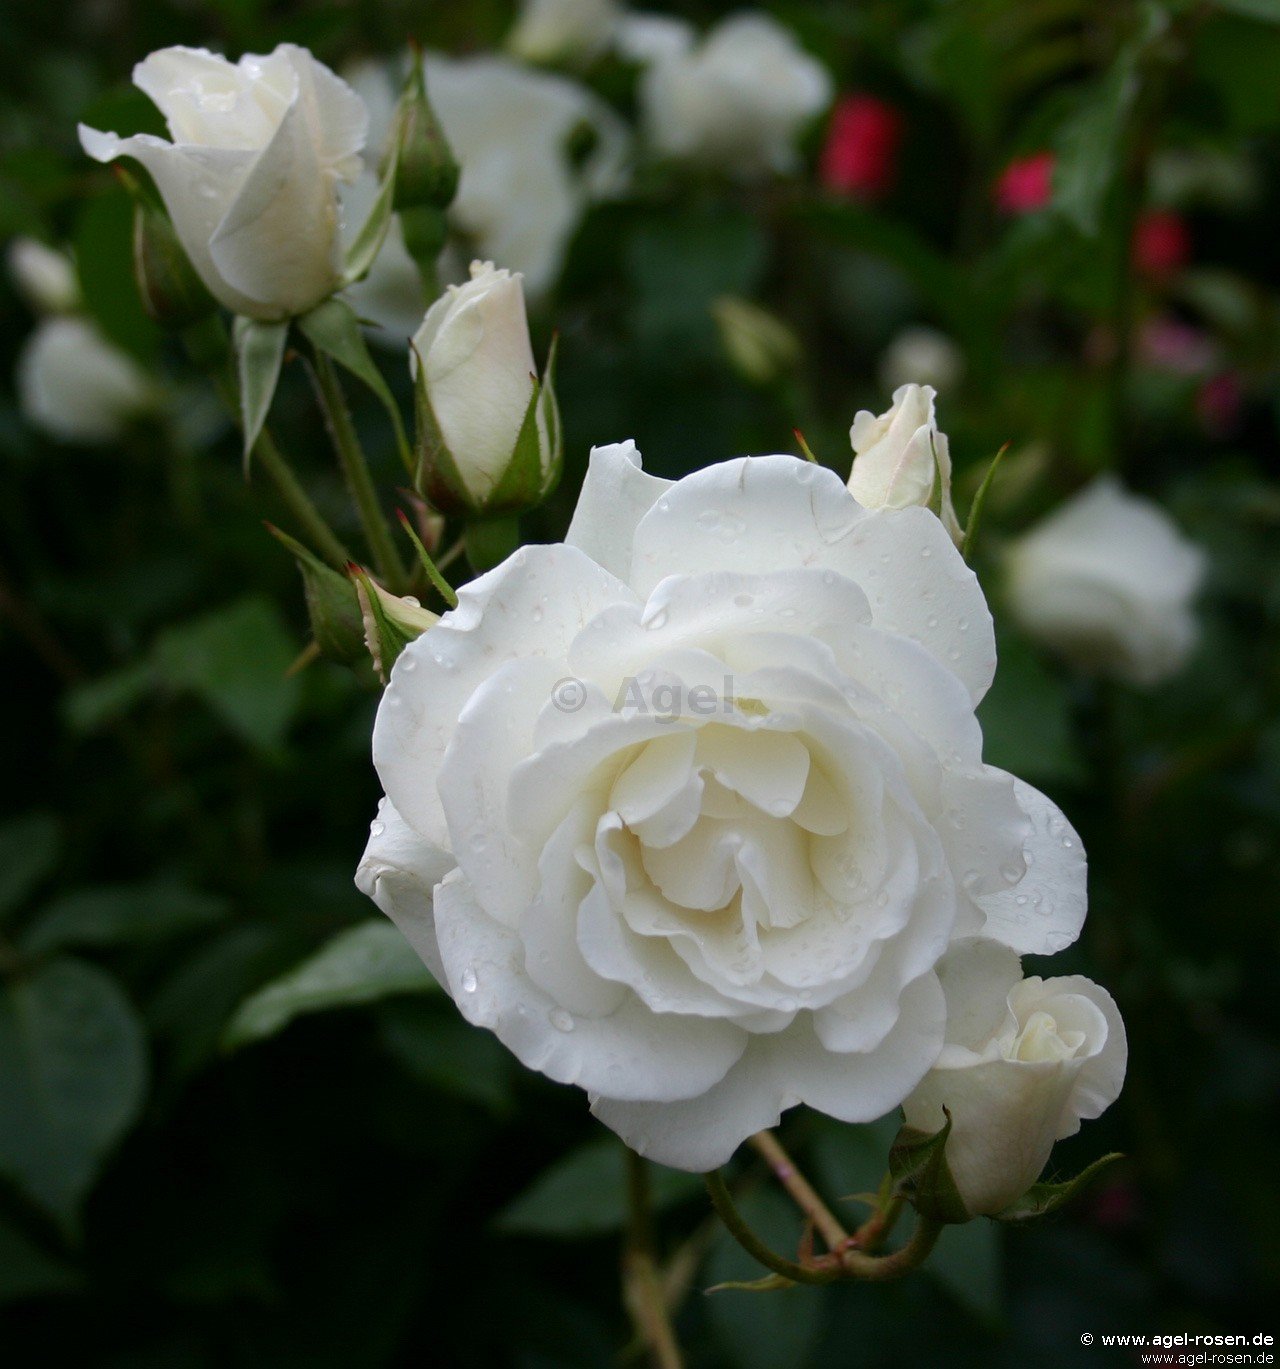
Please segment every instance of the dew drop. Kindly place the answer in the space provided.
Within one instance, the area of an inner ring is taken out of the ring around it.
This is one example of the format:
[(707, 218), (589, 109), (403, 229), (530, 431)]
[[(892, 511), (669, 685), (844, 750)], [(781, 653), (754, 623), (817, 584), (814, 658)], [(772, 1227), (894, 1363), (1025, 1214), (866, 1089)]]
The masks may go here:
[(930, 547), (923, 547), (920, 553), (922, 559), (930, 558), (932, 553)]
[(646, 620), (644, 625), (647, 630), (652, 631), (660, 630), (666, 624), (668, 617), (666, 610), (661, 609)]
[(476, 992), (478, 985), (477, 975), (473, 969), (468, 969), (461, 975), (460, 984), (462, 991), (469, 994)]
[(549, 1018), (552, 1025), (559, 1031), (566, 1033), (570, 1032), (574, 1029), (575, 1021), (571, 1014), (562, 1008), (557, 1008), (550, 1013)]
[(380, 821), (374, 821), (370, 826), (370, 834), (374, 837), (381, 837), (385, 831), (385, 824)]

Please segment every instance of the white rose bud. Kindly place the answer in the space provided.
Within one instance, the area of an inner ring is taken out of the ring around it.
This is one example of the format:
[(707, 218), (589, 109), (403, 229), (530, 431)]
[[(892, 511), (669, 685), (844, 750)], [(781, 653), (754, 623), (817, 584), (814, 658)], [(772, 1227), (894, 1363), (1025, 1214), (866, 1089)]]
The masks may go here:
[(794, 143), (805, 124), (829, 104), (833, 88), (830, 75), (818, 61), (803, 51), (789, 31), (761, 12), (732, 15), (713, 29), (699, 46), (686, 51), (674, 48), (661, 54), (645, 72), (639, 93), (650, 144), (662, 155), (719, 167), (733, 174), (751, 175), (794, 170), (798, 159)]
[(108, 444), (121, 438), (131, 420), (156, 407), (159, 395), (138, 363), (104, 339), (88, 321), (73, 316), (43, 320), (24, 344), (17, 363), (17, 386), (21, 410), (28, 421), (58, 440), (90, 444)]
[(949, 533), (958, 544), (963, 538), (951, 501), (951, 466), (947, 436), (938, 429), (935, 418), (935, 390), (929, 385), (907, 384), (894, 391), (892, 408), (878, 416), (864, 410), (856, 415), (849, 434), (855, 456), (848, 484), (851, 493), (865, 508), (895, 510), (931, 504), (936, 478), (941, 477), (940, 516)]
[(519, 18), (507, 41), (508, 48), (516, 56), (531, 62), (588, 61), (609, 44), (621, 8), (614, 0), (522, 0)]
[(547, 492), (558, 474), (560, 455), (559, 422), (548, 374), (539, 383), (529, 334), (521, 277), (487, 263), (472, 262), (470, 282), (451, 287), (431, 306), (413, 340), (411, 361), (417, 383), (419, 426), (427, 496), (442, 511), (496, 513), (533, 505)]
[(191, 262), (213, 295), (232, 312), (260, 319), (280, 319), (307, 311), (338, 287), (341, 275), (339, 184), (358, 177), (368, 121), (364, 104), (348, 85), (301, 47), (283, 43), (268, 56), (246, 55), (236, 64), (204, 50), (176, 47), (154, 52), (134, 69), (133, 79), (165, 115), (173, 142), (143, 134), (127, 138), (80, 126), (83, 150), (100, 162), (132, 156), (151, 173)]
[(1115, 479), (1101, 476), (1012, 546), (1006, 558), (1007, 588), (1011, 609), (1026, 631), (1083, 670), (1110, 675), (1140, 686), (1153, 686), (1177, 672), (1189, 654), (1199, 634), (1190, 604), (1204, 574), (1204, 556), (1153, 501), (1129, 494)]
[(1078, 1132), (1080, 1120), (1096, 1118), (1116, 1099), (1124, 1081), (1128, 1046), (1123, 1023), (1111, 995), (1090, 980), (1077, 976), (1021, 979), (1017, 956), (994, 942), (958, 943), (938, 970), (947, 1001), (947, 1041), (934, 1067), (903, 1104), (907, 1126), (932, 1134), (944, 1125), (946, 1107), (953, 1123), (945, 1148), (946, 1163), (966, 1209), (974, 1216), (997, 1214), (1023, 1195), (1038, 1179), (1056, 1141)]
[(23, 237), (14, 239), (8, 248), (8, 268), (15, 286), (32, 309), (40, 313), (63, 313), (75, 310), (80, 303), (80, 291), (74, 266), (66, 255), (35, 239)]

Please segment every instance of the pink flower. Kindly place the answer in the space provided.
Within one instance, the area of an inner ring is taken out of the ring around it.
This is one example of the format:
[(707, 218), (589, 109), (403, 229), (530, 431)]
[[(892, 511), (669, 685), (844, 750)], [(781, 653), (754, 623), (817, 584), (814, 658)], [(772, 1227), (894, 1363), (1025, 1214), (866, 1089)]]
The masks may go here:
[(1052, 180), (1056, 154), (1046, 150), (1015, 159), (1008, 164), (997, 181), (995, 195), (998, 207), (1006, 214), (1023, 215), (1044, 208), (1052, 199)]
[(842, 97), (834, 110), (820, 162), (821, 180), (827, 188), (838, 193), (872, 199), (881, 197), (892, 185), (896, 169), (896, 158), (902, 132), (902, 117), (896, 109), (872, 95), (855, 94)]
[(1190, 233), (1185, 221), (1180, 215), (1171, 211), (1151, 210), (1141, 215), (1135, 226), (1132, 245), (1132, 259), (1135, 267), (1145, 275), (1158, 280), (1167, 279), (1186, 266), (1191, 256), (1192, 246)]
[(1138, 332), (1137, 350), (1140, 360), (1154, 369), (1188, 377), (1203, 376), (1211, 372), (1218, 363), (1218, 350), (1212, 338), (1203, 330), (1169, 315), (1158, 315), (1143, 322)]

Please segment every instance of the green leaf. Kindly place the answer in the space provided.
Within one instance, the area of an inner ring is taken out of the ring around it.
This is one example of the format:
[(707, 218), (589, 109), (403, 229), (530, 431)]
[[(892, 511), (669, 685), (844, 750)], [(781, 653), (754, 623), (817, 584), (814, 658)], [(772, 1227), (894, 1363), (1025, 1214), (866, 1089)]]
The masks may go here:
[[(761, 1268), (724, 1229), (720, 1231), (706, 1266), (704, 1279), (719, 1290), (706, 1301), (706, 1314), (728, 1361), (738, 1369), (801, 1369), (810, 1364), (822, 1328), (827, 1291), (810, 1287), (779, 1289), (771, 1278), (760, 1280)], [(792, 1202), (774, 1188), (767, 1187), (746, 1194), (738, 1202), (739, 1210), (752, 1228), (775, 1252), (795, 1252), (803, 1224)]]
[(292, 971), (256, 992), (239, 1007), (227, 1028), (223, 1045), (232, 1049), (276, 1033), (300, 1015), (372, 1002), (395, 994), (428, 992), (436, 986), (430, 974), (394, 924), (378, 918), (346, 930)]
[(331, 357), (372, 390), (386, 410), (392, 424), (398, 449), (407, 472), (413, 473), (414, 461), (398, 405), (386, 381), (371, 356), (357, 317), (349, 304), (339, 298), (331, 298), (296, 320), (299, 328), (316, 349)]
[(379, 1008), (379, 1030), (383, 1044), (413, 1078), (431, 1088), (481, 1106), (497, 1114), (508, 1110), (511, 1103), (509, 1083), (511, 1056), (492, 1033), (467, 1023), (450, 1005), (412, 999), (398, 999)]
[(67, 724), (72, 731), (86, 734), (96, 731), (113, 722), (156, 688), (157, 680), (151, 663), (144, 660), (69, 690), (63, 698), (62, 705)]
[(385, 166), (377, 194), (366, 219), (346, 250), (344, 268), (344, 283), (350, 284), (362, 279), (370, 270), (380, 251), (390, 226), (394, 204), (398, 150), (393, 148)]
[(59, 959), (0, 988), (0, 1170), (69, 1231), (74, 1230), (79, 1209), (107, 1154), (137, 1117), (144, 1099), (147, 1071), (144, 1035), (137, 1015), (115, 980), (98, 968), (72, 959)]
[(1123, 168), (1131, 116), (1139, 96), (1141, 67), (1150, 47), (1167, 32), (1169, 17), (1157, 4), (1142, 7), (1142, 30), (1118, 55), (1100, 79), (1084, 89), (1074, 115), (1061, 125), (1056, 141), (1053, 207), (1087, 237), (1094, 237), (1099, 233), (1106, 200)]
[(907, 1197), (922, 1215), (946, 1223), (964, 1223), (972, 1220), (957, 1190), (946, 1161), (945, 1148), (952, 1126), (951, 1115), (944, 1108), (946, 1120), (937, 1132), (931, 1134), (903, 1125), (889, 1153), (888, 1169), (899, 1191)]
[(60, 839), (57, 820), (50, 814), (33, 813), (9, 820), (0, 826), (0, 923), (11, 912), (20, 906), (52, 871), (58, 854)]
[(288, 321), (264, 321), (238, 316), (234, 321), (233, 340), (236, 358), (245, 469), (248, 474), (251, 452), (265, 423), (279, 379), (289, 328)]
[(230, 728), (251, 744), (266, 750), (279, 748), (301, 697), (299, 681), (286, 674), (296, 655), (296, 647), (273, 604), (262, 598), (245, 598), (182, 627), (171, 629), (158, 639), (154, 652), (155, 667), (160, 680), (171, 688), (190, 690), (203, 699)]
[[(622, 1229), (627, 1220), (627, 1192), (624, 1148), (611, 1136), (579, 1148), (549, 1168), (497, 1218), (497, 1227), (507, 1232), (572, 1239), (593, 1236)], [(702, 1186), (699, 1176), (650, 1164), (650, 1198), (655, 1211), (669, 1208), (698, 1194)]]
[(24, 953), (35, 956), (72, 946), (106, 946), (118, 943), (153, 940), (207, 926), (225, 916), (228, 904), (221, 898), (177, 884), (153, 883), (80, 890), (69, 894), (54, 902), (25, 932), (18, 943)]
[(1120, 1152), (1113, 1152), (1099, 1158), (1073, 1179), (1059, 1183), (1036, 1183), (1020, 1198), (995, 1216), (996, 1221), (1017, 1223), (1032, 1220), (1056, 1211), (1082, 1191), (1105, 1169), (1124, 1157)]
[(955, 1296), (958, 1302), (979, 1319), (989, 1324), (999, 1322), (1003, 1309), (1003, 1273), (1001, 1263), (1001, 1230), (990, 1222), (974, 1221), (967, 1224), (948, 1226), (922, 1269)]
[(81, 1285), (81, 1277), (75, 1268), (38, 1247), (15, 1227), (0, 1219), (0, 1304), (71, 1290)]

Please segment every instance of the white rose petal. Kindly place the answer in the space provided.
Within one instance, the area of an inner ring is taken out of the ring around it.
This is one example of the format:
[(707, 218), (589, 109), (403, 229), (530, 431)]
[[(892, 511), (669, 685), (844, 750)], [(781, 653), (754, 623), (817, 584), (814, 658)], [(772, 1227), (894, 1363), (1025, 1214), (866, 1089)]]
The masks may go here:
[(641, 80), (640, 99), (649, 143), (660, 155), (719, 167), (732, 174), (753, 175), (794, 170), (798, 160), (795, 143), (804, 125), (828, 105), (834, 89), (830, 75), (818, 61), (802, 51), (789, 31), (763, 13), (745, 12), (725, 18), (694, 48), (660, 44)]
[(1101, 476), (1010, 548), (1006, 561), (1007, 589), (1011, 609), (1027, 631), (1083, 670), (1111, 675), (1141, 686), (1155, 685), (1177, 672), (1199, 636), (1191, 602), (1204, 574), (1205, 558), (1201, 550), (1184, 537), (1155, 502), (1127, 493), (1113, 478)]
[(137, 362), (107, 341), (86, 319), (67, 317), (44, 319), (25, 342), (18, 359), (16, 379), (21, 409), (27, 420), (58, 440), (91, 444), (108, 444), (122, 438), (130, 421), (158, 405), (158, 391)]
[(338, 186), (358, 177), (369, 118), (362, 102), (350, 87), (303, 48), (283, 43), (267, 56), (245, 55), (236, 65), (206, 50), (176, 47), (154, 52), (134, 69), (134, 80), (166, 117), (172, 142), (144, 134), (126, 138), (80, 126), (83, 150), (100, 162), (133, 156), (151, 173), (193, 265), (215, 298), (236, 313), (273, 320), (304, 312), (338, 287), (341, 266)]
[[(984, 763), (974, 711), (995, 666), (991, 622), (977, 583), (932, 513), (866, 511), (831, 472), (782, 455), (728, 462), (672, 483), (644, 475), (633, 443), (595, 449), (567, 545), (526, 547), (459, 593), (459, 605), (403, 651), (378, 712), (373, 753), (395, 823), (380, 814), (359, 877), (417, 944), (469, 1019), (494, 1030), (527, 1066), (587, 1089), (594, 1112), (634, 1147), (664, 1163), (699, 1170), (722, 1163), (745, 1137), (802, 1101), (847, 1121), (867, 1121), (895, 1107), (919, 1084), (942, 1050), (945, 1013), (936, 967), (955, 937), (979, 934), (1011, 947), (1067, 942), (1078, 931), (1085, 901), (1083, 859), (1059, 860), (1049, 848), (1069, 828), (1045, 798)], [(427, 896), (447, 852), (454, 866)]]
[(1055, 1141), (1076, 1133), (1082, 1119), (1096, 1118), (1116, 1099), (1122, 1087), (1128, 1055), (1124, 1026), (1110, 994), (1081, 976), (1021, 979), (1017, 956), (994, 942), (959, 942), (938, 970), (947, 1000), (947, 1043), (936, 1065), (903, 1105), (908, 1126), (931, 1133), (940, 1129), (949, 1110), (953, 1126), (946, 1144), (947, 1163), (965, 1206), (973, 1215), (997, 1213), (1019, 1198), (1041, 1175)]

